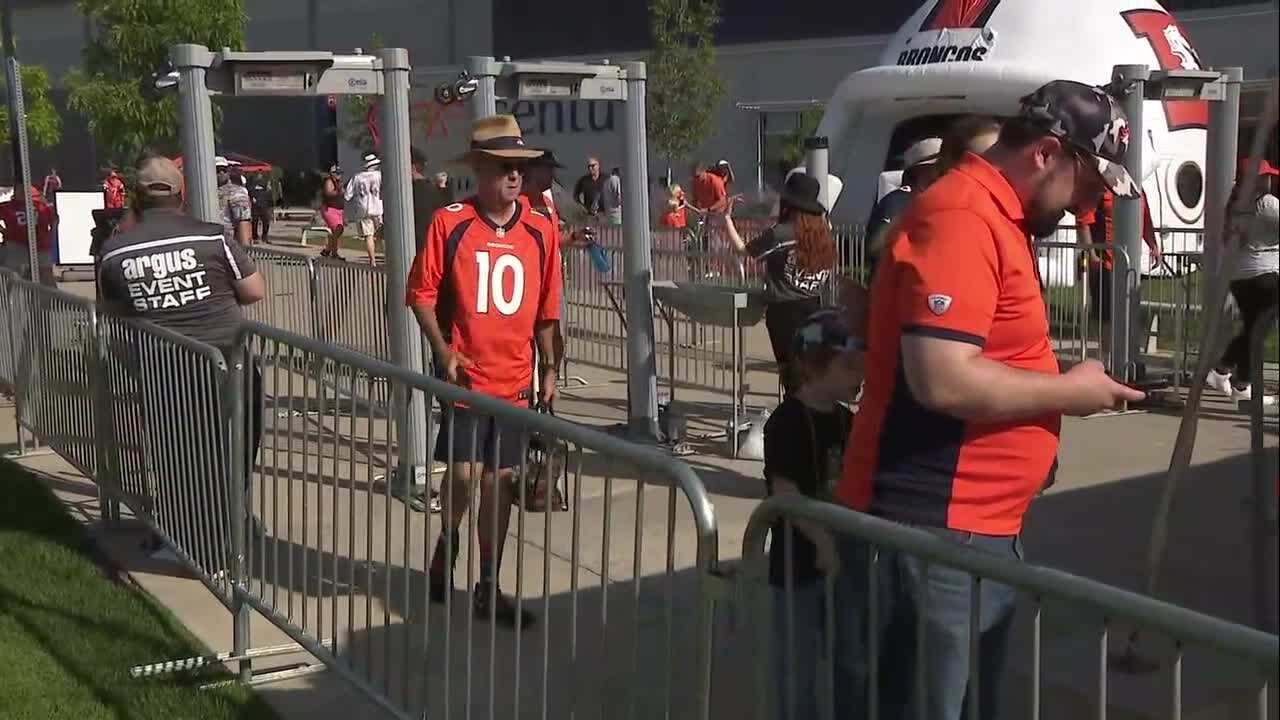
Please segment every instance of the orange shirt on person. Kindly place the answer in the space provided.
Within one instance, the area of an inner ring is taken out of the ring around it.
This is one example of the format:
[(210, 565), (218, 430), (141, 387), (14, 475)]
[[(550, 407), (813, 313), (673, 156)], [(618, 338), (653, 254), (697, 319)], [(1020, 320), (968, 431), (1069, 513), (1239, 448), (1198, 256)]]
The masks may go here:
[(562, 288), (558, 232), (554, 232), (546, 215), (530, 210), (527, 198), (516, 203), (516, 211), (506, 224), (499, 226), (477, 209), (474, 198), (438, 209), (427, 231), (424, 246), (415, 258), (408, 277), (405, 303), (411, 307), (432, 306), (449, 347), (469, 359), (465, 383), (468, 388), (518, 405), (528, 396), (532, 383), (534, 330), (539, 321), (559, 319)]
[(125, 185), (122, 179), (116, 174), (111, 174), (103, 181), (104, 207), (107, 209), (116, 209), (125, 207)]
[(990, 423), (966, 421), (924, 407), (913, 396), (901, 367), (900, 342), (908, 334), (973, 344), (983, 356), (1016, 369), (1058, 374), (1031, 240), (1023, 225), (1024, 215), (1019, 198), (1002, 174), (981, 157), (968, 153), (959, 165), (916, 198), (897, 220), (871, 287), (865, 388), (851, 436), (836, 497), (847, 506), (895, 521), (990, 535), (1015, 535), (1021, 530), (1024, 513), (1055, 467), (1061, 417), (1056, 412), (1017, 421)]
[(687, 227), (687, 209), (685, 204), (686, 200), (685, 194), (682, 189), (672, 198), (674, 205), (669, 203), (666, 211), (659, 220), (663, 227), (675, 229), (683, 229)]
[(694, 176), (691, 186), (694, 205), (701, 209), (716, 213), (723, 213), (727, 205), (727, 188), (724, 178), (709, 171), (704, 171)]
[[(1093, 228), (1093, 243), (1114, 246), (1114, 195), (1110, 192), (1106, 192), (1098, 207), (1078, 217), (1078, 223)], [(1150, 248), (1155, 249), (1156, 245), (1154, 225), (1146, 198), (1141, 199), (1143, 218), (1143, 239)], [(1090, 258), (1090, 264), (1099, 264), (1109, 270), (1114, 268), (1114, 250), (1110, 246), (1100, 252), (1097, 260)]]
[[(12, 199), (0, 204), (0, 221), (4, 226), (3, 234), (5, 242), (26, 246), (28, 242), (27, 217), (25, 203), (19, 199)], [(52, 249), (52, 229), (57, 220), (56, 209), (39, 197), (32, 197), (32, 204), (36, 216), (35, 233), (37, 251), (48, 251)]]

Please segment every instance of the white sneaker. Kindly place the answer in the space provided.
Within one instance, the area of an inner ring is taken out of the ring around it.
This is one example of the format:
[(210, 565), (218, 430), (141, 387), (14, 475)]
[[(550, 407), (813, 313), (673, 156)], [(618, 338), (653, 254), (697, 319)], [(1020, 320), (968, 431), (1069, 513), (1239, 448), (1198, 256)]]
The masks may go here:
[[(1232, 400), (1238, 403), (1245, 403), (1252, 400), (1252, 387), (1251, 385), (1242, 389), (1232, 388), (1231, 393)], [(1262, 402), (1263, 407), (1275, 407), (1279, 401), (1276, 395), (1263, 395)]]
[(1206, 377), (1205, 386), (1213, 389), (1225, 395), (1235, 398), (1235, 393), (1230, 383), (1230, 373), (1222, 374), (1211, 368)]

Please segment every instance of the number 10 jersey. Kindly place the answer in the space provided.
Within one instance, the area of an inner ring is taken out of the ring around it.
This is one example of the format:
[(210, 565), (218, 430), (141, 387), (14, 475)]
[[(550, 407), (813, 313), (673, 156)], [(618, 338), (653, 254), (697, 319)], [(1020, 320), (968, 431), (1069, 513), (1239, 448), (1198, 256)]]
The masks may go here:
[(451, 349), (462, 354), (471, 364), (464, 368), (464, 384), (470, 389), (515, 403), (526, 397), (531, 387), (534, 331), (537, 322), (560, 319), (561, 267), (557, 237), (547, 217), (517, 201), (515, 215), (501, 227), (481, 213), (472, 199), (438, 209), (427, 231), (425, 241), (409, 272), (405, 302), (409, 305), (433, 307), (442, 332)]

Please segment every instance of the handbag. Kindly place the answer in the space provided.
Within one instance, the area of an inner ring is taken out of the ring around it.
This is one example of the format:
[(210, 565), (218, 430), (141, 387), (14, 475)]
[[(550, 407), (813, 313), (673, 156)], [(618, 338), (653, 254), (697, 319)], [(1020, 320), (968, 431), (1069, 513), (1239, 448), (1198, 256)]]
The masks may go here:
[[(533, 431), (530, 436), (523, 480), (525, 484), (525, 510), (531, 512), (563, 512), (569, 509), (566, 493), (568, 484), (568, 444), (562, 439)], [(554, 416), (552, 408), (545, 404), (540, 403), (534, 407), (535, 411)], [(513, 501), (518, 504), (518, 495)]]

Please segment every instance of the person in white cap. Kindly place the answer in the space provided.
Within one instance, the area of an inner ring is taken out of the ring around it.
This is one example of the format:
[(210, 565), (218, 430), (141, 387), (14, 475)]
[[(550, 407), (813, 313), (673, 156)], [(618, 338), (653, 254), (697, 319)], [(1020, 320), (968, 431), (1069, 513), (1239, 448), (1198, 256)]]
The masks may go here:
[(356, 223), (357, 234), (364, 242), (370, 265), (376, 264), (376, 240), (381, 232), (383, 216), (383, 205), (381, 195), (381, 178), (380, 160), (373, 152), (364, 156), (363, 161), (364, 169), (353, 177), (347, 185), (345, 192), (347, 219)]
[(918, 141), (908, 147), (903, 156), (904, 167), (901, 186), (882, 197), (873, 209), (866, 230), (868, 261), (873, 273), (879, 255), (884, 246), (890, 224), (905, 208), (913, 195), (924, 191), (938, 176), (938, 162), (943, 143), (940, 138), (930, 137)]
[(232, 181), (230, 172), (231, 164), (224, 156), (216, 156), (214, 161), (218, 186), (218, 206), (221, 214), (225, 238), (229, 241), (234, 241), (242, 245), (249, 245), (251, 241), (251, 230), (252, 204), (247, 190), (243, 185)]

